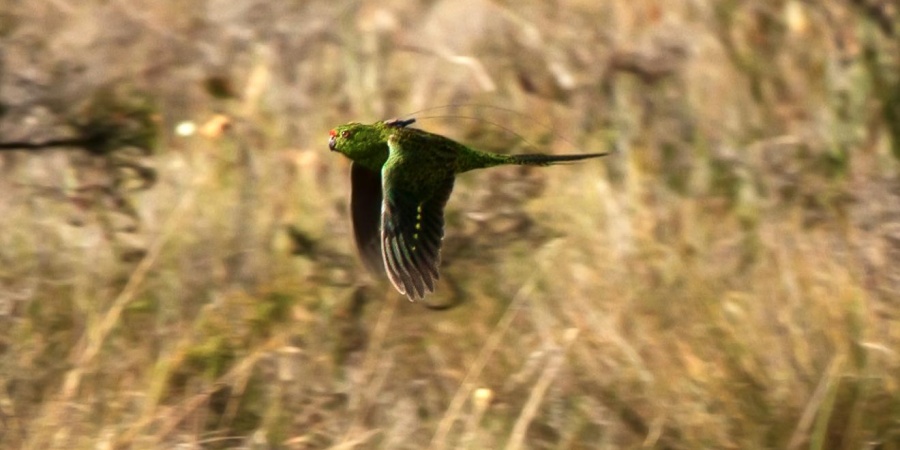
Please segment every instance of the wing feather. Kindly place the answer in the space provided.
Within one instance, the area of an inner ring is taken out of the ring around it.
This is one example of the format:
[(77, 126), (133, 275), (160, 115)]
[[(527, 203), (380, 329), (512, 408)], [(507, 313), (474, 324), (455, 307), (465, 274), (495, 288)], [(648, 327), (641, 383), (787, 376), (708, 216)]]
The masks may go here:
[(412, 194), (413, 189), (390, 176), (390, 172), (385, 170), (384, 187), (384, 203), (382, 209), (382, 239), (383, 257), (389, 278), (396, 288), (412, 300), (421, 299), (427, 294), (434, 291), (435, 283), (439, 277), (439, 268), (441, 257), (441, 245), (444, 232), (444, 208), (452, 190), (454, 181), (452, 177), (443, 180), (433, 192), (420, 198)]
[(354, 238), (358, 252), (365, 266), (373, 273), (377, 275), (385, 275), (385, 268), (382, 256), (382, 247), (380, 227), (381, 223), (382, 195), (382, 186), (381, 173), (370, 170), (354, 162), (351, 166), (351, 195), (350, 208)]

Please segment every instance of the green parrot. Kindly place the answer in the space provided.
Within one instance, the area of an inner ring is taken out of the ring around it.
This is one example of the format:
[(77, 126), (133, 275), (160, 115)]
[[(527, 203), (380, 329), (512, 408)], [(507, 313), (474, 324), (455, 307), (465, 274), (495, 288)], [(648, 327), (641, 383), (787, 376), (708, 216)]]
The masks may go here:
[(440, 135), (409, 127), (416, 119), (399, 119), (369, 124), (349, 123), (330, 130), (329, 149), (343, 154), (351, 160), (351, 215), (355, 242), (364, 264), (373, 272), (387, 275), (394, 287), (413, 301), (433, 292), (438, 279), (442, 240), (444, 235), (444, 208), (450, 196), (456, 175), (472, 170), (503, 165), (543, 166), (604, 156), (609, 153), (559, 155), (537, 154), (505, 155), (479, 151)]

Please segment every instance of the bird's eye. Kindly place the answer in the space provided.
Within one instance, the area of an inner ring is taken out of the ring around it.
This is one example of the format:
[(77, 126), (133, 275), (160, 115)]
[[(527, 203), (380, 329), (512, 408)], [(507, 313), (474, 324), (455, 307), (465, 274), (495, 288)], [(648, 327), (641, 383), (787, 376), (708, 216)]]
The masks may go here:
[(347, 139), (349, 138), (351, 133), (350, 132), (349, 130), (345, 130), (341, 132), (341, 136), (343, 139)]

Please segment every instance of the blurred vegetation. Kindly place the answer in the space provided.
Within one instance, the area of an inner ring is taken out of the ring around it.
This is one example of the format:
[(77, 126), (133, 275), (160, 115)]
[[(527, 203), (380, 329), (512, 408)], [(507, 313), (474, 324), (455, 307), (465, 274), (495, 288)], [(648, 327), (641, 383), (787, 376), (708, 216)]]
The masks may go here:
[[(721, 448), (900, 449), (900, 121), (900, 10), (889, 0), (603, 1), (474, 0), (125, 2), (121, 0), (0, 1), (0, 368), (0, 448), (530, 448)], [(428, 305), (411, 304), (364, 271), (354, 255), (349, 231), (347, 161), (326, 151), (327, 130), (340, 122), (378, 120), (413, 114), (421, 127), (494, 151), (617, 151), (603, 162), (536, 170), (498, 169), (461, 176), (448, 208), (442, 283)]]

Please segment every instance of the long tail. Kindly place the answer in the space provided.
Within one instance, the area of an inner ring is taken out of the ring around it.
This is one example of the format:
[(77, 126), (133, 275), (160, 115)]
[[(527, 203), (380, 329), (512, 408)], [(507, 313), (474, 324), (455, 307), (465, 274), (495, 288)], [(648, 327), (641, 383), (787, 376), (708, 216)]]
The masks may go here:
[(454, 144), (459, 146), (460, 151), (465, 157), (459, 159), (458, 166), (455, 173), (462, 173), (471, 170), (506, 165), (545, 166), (556, 164), (567, 163), (605, 156), (610, 153), (566, 154), (562, 155), (540, 154), (521, 154), (515, 155), (501, 154), (477, 151), (455, 143)]
[(508, 155), (511, 164), (534, 166), (547, 166), (555, 164), (572, 162), (605, 156), (610, 153), (590, 153), (588, 154), (567, 154), (561, 155), (539, 154), (530, 154)]

